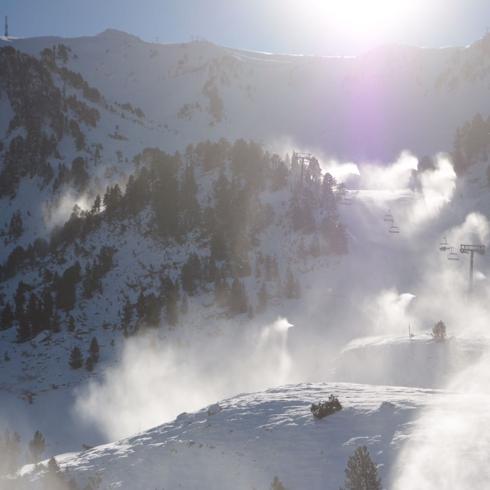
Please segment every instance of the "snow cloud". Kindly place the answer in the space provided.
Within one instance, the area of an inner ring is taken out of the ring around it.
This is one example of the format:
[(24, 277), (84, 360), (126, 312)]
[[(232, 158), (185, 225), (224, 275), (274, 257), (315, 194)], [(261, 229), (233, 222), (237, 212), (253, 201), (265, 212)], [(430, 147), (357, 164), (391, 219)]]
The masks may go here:
[(43, 212), (45, 225), (49, 231), (58, 226), (63, 225), (70, 217), (76, 205), (82, 211), (88, 210), (91, 207), (93, 199), (92, 200), (86, 195), (78, 195), (71, 192), (67, 192), (60, 197), (55, 203), (46, 203), (43, 207)]
[(239, 392), (255, 391), (284, 384), (291, 380), (291, 359), (288, 350), (288, 333), (292, 325), (283, 317), (264, 327), (247, 327), (246, 333), (230, 325), (229, 334), (200, 340), (194, 338), (192, 342), (179, 342), (161, 338), (155, 332), (130, 339), (124, 346), (121, 361), (117, 366), (107, 370), (101, 382), (93, 382), (79, 392), (75, 410), (85, 422), (96, 425), (110, 440), (115, 440), (174, 419), (180, 412), (196, 410)]

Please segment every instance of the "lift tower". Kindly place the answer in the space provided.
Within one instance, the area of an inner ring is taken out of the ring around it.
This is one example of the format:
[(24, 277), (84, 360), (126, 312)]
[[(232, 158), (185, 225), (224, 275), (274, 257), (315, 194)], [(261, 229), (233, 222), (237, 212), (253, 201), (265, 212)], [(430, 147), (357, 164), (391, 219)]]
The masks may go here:
[(485, 254), (485, 245), (464, 244), (460, 244), (460, 253), (465, 254), (469, 254), (470, 256), (469, 284), (469, 293), (471, 294), (473, 287), (474, 260), (474, 254), (477, 253), (481, 255)]
[(4, 36), (7, 40), (9, 36), (8, 29), (8, 16), (5, 16), (5, 25)]

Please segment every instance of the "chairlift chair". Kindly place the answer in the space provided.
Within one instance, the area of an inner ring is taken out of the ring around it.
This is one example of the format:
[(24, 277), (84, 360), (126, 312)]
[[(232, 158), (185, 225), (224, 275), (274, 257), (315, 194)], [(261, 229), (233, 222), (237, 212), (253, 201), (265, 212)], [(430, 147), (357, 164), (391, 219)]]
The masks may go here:
[(459, 261), (459, 256), (456, 251), (455, 247), (450, 247), (450, 251), (448, 254), (448, 260), (457, 261)]
[(394, 220), (393, 216), (389, 210), (388, 211), (384, 216), (383, 220), (386, 222), (390, 222), (393, 223), (394, 221)]
[(440, 251), (444, 251), (442, 252), (449, 250), (450, 248), (446, 237), (444, 236), (441, 241), (440, 244), (440, 248), (439, 246)]
[(400, 230), (398, 226), (394, 225), (392, 225), (389, 230), (389, 233), (395, 234), (399, 234), (400, 232)]

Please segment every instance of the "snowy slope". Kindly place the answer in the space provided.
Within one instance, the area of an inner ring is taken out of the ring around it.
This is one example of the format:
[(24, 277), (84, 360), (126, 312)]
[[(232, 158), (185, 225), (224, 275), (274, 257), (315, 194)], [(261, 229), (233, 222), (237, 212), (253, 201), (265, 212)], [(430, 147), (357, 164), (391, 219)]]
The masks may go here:
[[(374, 461), (381, 465), (380, 472), (386, 487), (391, 489), (391, 478), (396, 460), (405, 440), (414, 430), (414, 419), (418, 411), (432, 405), (440, 395), (449, 401), (454, 395), (418, 389), (331, 383), (294, 385), (269, 390), (265, 392), (237, 396), (192, 414), (181, 414), (175, 421), (113, 444), (97, 447), (85, 452), (56, 457), (59, 465), (80, 483), (98, 473), (102, 478), (100, 488), (114, 488), (129, 489), (139, 488), (230, 489), (267, 489), (276, 475), (288, 489), (337, 490), (343, 482), (343, 470), (347, 459), (358, 445), (367, 445)], [(315, 420), (310, 411), (310, 404), (326, 398), (331, 392), (338, 396), (344, 408), (338, 413), (321, 420)]]
[[(335, 383), (291, 385), (258, 393), (237, 396), (191, 414), (182, 414), (174, 421), (127, 439), (77, 454), (59, 455), (56, 460), (69, 477), (81, 483), (97, 474), (101, 479), (99, 488), (219, 489), (269, 489), (274, 476), (278, 476), (287, 489), (337, 490), (343, 482), (346, 461), (357, 446), (366, 445), (379, 470), (385, 488), (398, 490), (440, 488), (485, 488), (485, 475), (474, 475), (477, 470), (485, 471), (480, 456), (490, 445), (488, 430), (481, 430), (479, 440), (463, 441), (459, 424), (448, 425), (444, 423), (456, 419), (458, 412), (472, 410), (483, 425), (488, 422), (488, 413), (482, 408), (489, 398), (422, 389)], [(444, 455), (430, 454), (430, 459), (416, 461), (412, 452), (418, 448), (431, 448), (438, 436), (455, 444), (460, 443), (459, 458), (450, 471), (435, 464), (444, 460)], [(315, 420), (310, 412), (310, 404), (326, 398), (331, 393), (335, 393), (343, 405), (343, 410), (322, 420)], [(27, 465), (21, 472), (35, 481), (40, 470)], [(459, 487), (448, 486), (447, 475), (457, 473), (453, 481)]]
[(404, 386), (437, 387), (446, 386), (454, 376), (478, 361), (488, 351), (489, 343), (489, 338), (450, 338), (443, 342), (437, 342), (428, 334), (421, 334), (409, 339), (407, 331), (407, 337), (391, 338), (387, 337), (363, 338), (352, 341), (343, 349), (336, 362), (334, 378), (340, 381), (351, 381), (374, 384), (386, 384)]
[(123, 32), (107, 30), (97, 36), (71, 39), (51, 38), (19, 39), (10, 42), (17, 48), (36, 55), (44, 48), (59, 42), (69, 46), (73, 53), (68, 62), (70, 68), (81, 73), (89, 82), (118, 101), (128, 101), (139, 107), (161, 127), (161, 144), (169, 150), (183, 148), (187, 143), (203, 139), (247, 137), (278, 146), (292, 143), (304, 148), (317, 148), (328, 154), (346, 158), (389, 159), (408, 148), (422, 155), (451, 149), (456, 128), (479, 112), (484, 116), (489, 115), (488, 94), (490, 87), (490, 38), (486, 38), (467, 48), (423, 49), (395, 46), (383, 47), (356, 58), (328, 58), (251, 53), (200, 42), (165, 44), (148, 43)]

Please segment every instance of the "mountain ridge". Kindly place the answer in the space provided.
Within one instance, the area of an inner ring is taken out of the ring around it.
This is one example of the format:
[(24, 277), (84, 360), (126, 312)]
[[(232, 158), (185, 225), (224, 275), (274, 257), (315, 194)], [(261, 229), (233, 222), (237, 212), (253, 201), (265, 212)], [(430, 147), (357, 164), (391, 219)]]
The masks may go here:
[[(110, 93), (118, 100), (126, 100), (139, 107), (153, 120), (171, 130), (161, 143), (168, 150), (182, 150), (189, 143), (196, 140), (243, 137), (278, 146), (284, 138), (300, 148), (316, 148), (325, 154), (349, 160), (369, 159), (388, 161), (407, 148), (422, 156), (451, 150), (456, 129), (480, 111), (484, 117), (490, 114), (487, 95), (489, 90), (488, 58), (485, 38), (469, 47), (441, 49), (400, 47), (383, 47), (353, 58), (330, 58), (264, 54), (219, 46), (206, 42), (161, 44), (145, 42), (125, 33), (109, 31), (109, 37), (91, 36), (61, 40), (72, 49), (77, 58), (70, 57), (66, 63), (104, 93)], [(37, 56), (40, 50), (53, 44), (53, 38), (11, 41), (11, 45)], [(439, 115), (443, 106), (446, 110), (444, 119)], [(426, 139), (430, 127), (432, 139)], [(476, 73), (472, 65), (481, 67)]]

